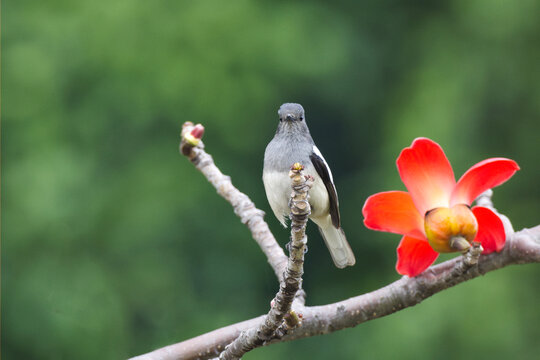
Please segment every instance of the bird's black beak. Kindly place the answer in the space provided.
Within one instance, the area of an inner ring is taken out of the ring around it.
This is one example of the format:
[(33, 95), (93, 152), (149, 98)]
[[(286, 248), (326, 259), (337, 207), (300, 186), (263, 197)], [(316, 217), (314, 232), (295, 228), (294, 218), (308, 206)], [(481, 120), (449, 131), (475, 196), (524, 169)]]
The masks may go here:
[(291, 114), (287, 114), (286, 119), (288, 121), (293, 121), (294, 119), (294, 118)]

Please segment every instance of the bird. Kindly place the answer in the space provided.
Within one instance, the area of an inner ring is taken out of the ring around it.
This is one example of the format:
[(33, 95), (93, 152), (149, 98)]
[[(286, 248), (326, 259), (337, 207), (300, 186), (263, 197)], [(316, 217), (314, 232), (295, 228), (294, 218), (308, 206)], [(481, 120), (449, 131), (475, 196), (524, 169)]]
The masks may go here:
[(314, 178), (313, 186), (309, 192), (309, 201), (311, 208), (310, 218), (318, 227), (336, 267), (344, 268), (355, 264), (355, 258), (341, 225), (338, 198), (331, 171), (323, 156), (315, 144), (311, 136), (306, 122), (304, 109), (300, 104), (292, 103), (285, 103), (278, 109), (279, 121), (276, 133), (266, 148), (264, 156), (263, 181), (267, 198), (273, 212), (280, 223), (286, 228), (286, 220), (290, 212), (289, 203), (291, 191), (291, 183), (288, 175), (292, 165), (298, 162), (304, 166), (304, 173)]

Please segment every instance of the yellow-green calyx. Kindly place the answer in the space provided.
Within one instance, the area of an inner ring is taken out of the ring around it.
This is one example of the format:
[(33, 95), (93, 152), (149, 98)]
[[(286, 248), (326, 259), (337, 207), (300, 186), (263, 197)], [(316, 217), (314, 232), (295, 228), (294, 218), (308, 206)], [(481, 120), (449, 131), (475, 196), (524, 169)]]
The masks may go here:
[(467, 250), (476, 236), (478, 229), (478, 223), (473, 213), (467, 205), (459, 204), (449, 208), (445, 207), (436, 208), (427, 212), (425, 216), (424, 226), (427, 239), (432, 248), (439, 253), (458, 252), (463, 252)]
[(199, 138), (194, 137), (191, 133), (186, 133), (184, 136), (185, 141), (191, 145), (193, 146), (197, 146), (199, 143), (201, 139)]

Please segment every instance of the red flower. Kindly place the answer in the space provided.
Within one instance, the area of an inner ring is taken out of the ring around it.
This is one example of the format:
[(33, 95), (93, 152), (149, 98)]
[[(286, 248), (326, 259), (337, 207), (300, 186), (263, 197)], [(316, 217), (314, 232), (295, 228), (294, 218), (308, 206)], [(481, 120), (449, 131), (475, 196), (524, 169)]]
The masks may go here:
[(370, 229), (395, 233), (404, 235), (397, 249), (398, 258), (396, 268), (398, 273), (413, 277), (424, 271), (436, 260), (439, 252), (463, 251), (463, 240), (481, 242), (485, 254), (502, 251), (506, 237), (503, 224), (499, 217), (488, 208), (477, 206), (472, 209), (472, 216), (468, 215), (470, 205), (476, 197), (486, 190), (502, 184), (512, 176), (520, 168), (515, 161), (503, 158), (493, 158), (482, 161), (473, 166), (456, 182), (452, 168), (441, 147), (432, 140), (425, 138), (416, 138), (410, 147), (403, 150), (397, 160), (397, 167), (401, 178), (409, 192), (393, 191), (378, 193), (369, 197), (363, 207), (364, 223)]

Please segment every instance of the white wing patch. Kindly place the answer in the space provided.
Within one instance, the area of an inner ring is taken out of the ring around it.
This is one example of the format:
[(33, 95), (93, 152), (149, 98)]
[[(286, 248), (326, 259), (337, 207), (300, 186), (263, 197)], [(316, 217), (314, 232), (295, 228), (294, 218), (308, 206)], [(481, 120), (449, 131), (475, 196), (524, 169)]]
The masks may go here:
[(329, 166), (328, 165), (322, 154), (316, 146), (317, 145), (313, 145), (313, 152), (323, 160), (324, 165), (328, 171), (328, 173), (330, 177), (331, 182), (334, 183), (333, 178), (333, 176)]

